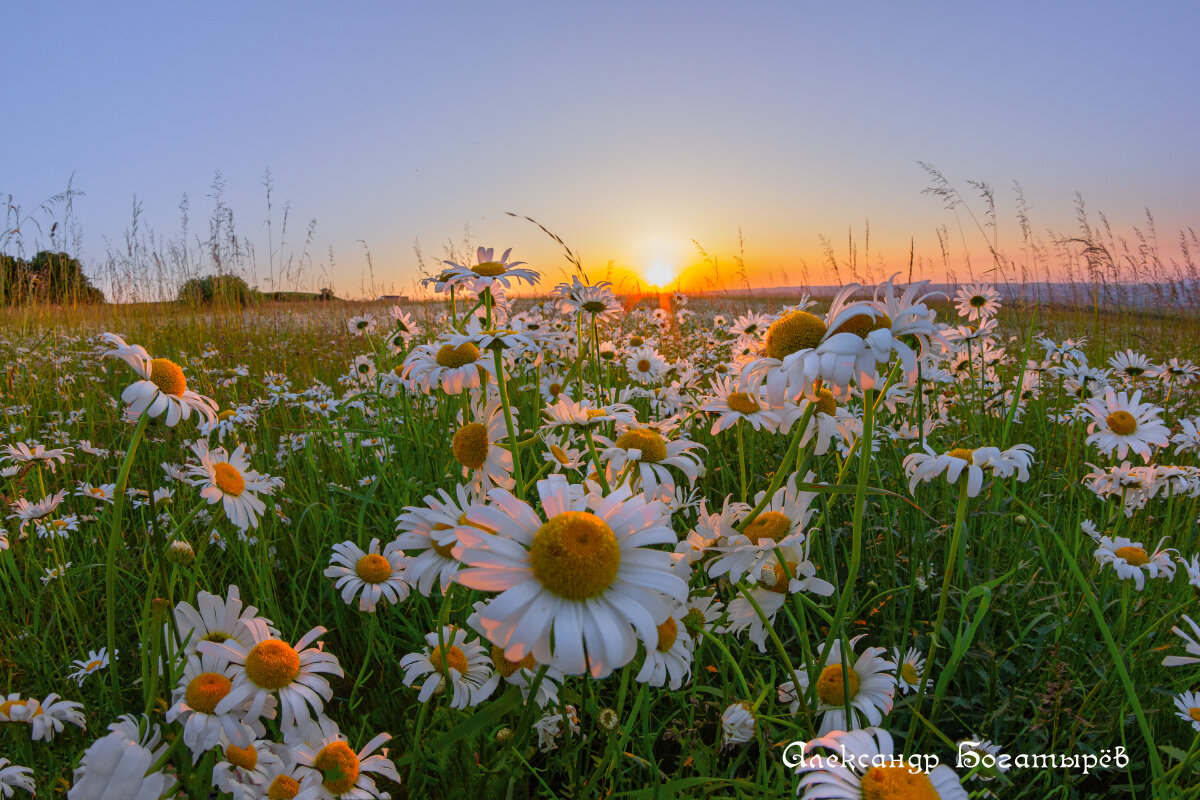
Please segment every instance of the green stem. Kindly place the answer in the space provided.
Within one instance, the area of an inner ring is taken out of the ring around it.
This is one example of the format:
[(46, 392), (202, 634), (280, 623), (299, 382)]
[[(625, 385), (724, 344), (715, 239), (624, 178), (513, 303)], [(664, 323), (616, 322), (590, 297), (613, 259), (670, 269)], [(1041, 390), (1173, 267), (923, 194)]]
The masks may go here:
[(128, 502), (125, 491), (135, 455), (149, 420), (149, 414), (144, 411), (139, 420), (119, 472), (114, 492), (114, 508), (107, 549), (106, 568), (106, 642), (110, 659), (109, 673), (114, 694), (114, 702), (118, 702), (120, 695), (115, 646), (116, 642), (116, 577), (117, 543), (121, 536), (121, 528), (125, 507)]

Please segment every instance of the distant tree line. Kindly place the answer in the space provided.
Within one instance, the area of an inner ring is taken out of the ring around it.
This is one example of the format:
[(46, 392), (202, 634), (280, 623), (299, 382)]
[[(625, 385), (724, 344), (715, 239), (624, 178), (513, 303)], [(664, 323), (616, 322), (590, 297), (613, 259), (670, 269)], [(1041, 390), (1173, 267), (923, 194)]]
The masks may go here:
[(244, 279), (236, 275), (218, 274), (189, 279), (180, 288), (177, 295), (178, 302), (194, 305), (204, 305), (243, 306), (258, 303), (264, 300), (297, 301), (313, 300), (328, 301), (337, 299), (330, 288), (322, 288), (319, 293), (287, 292), (262, 292), (255, 287), (249, 286)]
[(32, 303), (77, 304), (101, 303), (105, 301), (103, 293), (92, 285), (84, 274), (78, 260), (63, 252), (40, 251), (30, 260), (0, 253), (0, 304), (10, 306)]

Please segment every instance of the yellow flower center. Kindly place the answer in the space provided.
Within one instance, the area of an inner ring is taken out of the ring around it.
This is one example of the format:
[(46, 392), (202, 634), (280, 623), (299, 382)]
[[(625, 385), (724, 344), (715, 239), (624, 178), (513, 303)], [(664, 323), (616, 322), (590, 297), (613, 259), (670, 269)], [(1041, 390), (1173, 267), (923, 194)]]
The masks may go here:
[(503, 263), (494, 261), (489, 261), (480, 263), (473, 267), (472, 271), (481, 276), (494, 277), (502, 275), (508, 270)]
[(11, 717), (13, 709), (17, 707), (24, 708), (28, 702), (28, 700), (8, 700), (0, 703), (0, 716), (7, 717)]
[(760, 539), (769, 539), (776, 543), (782, 541), (788, 534), (792, 526), (791, 520), (784, 514), (778, 511), (764, 511), (745, 528), (745, 534), (752, 542), (756, 542)]
[(158, 358), (151, 361), (151, 371), (150, 380), (164, 393), (175, 396), (181, 396), (187, 389), (186, 381), (181, 368), (171, 360), (163, 358)]
[(972, 463), (973, 449), (967, 448), (956, 448), (946, 452), (948, 456), (961, 459), (967, 461), (968, 463)]
[(224, 494), (236, 497), (241, 495), (245, 488), (245, 480), (239, 471), (227, 462), (217, 462), (213, 464), (214, 482), (218, 489)]
[(473, 422), (465, 425), (456, 432), (452, 440), (452, 448), (453, 454), (459, 463), (471, 470), (477, 470), (483, 467), (486, 460), (489, 448), (488, 434), (487, 427), (481, 423)]
[(875, 330), (891, 327), (892, 321), (888, 315), (881, 313), (874, 316), (867, 313), (861, 313), (853, 316), (841, 324), (834, 330), (833, 334), (844, 332), (852, 333), (864, 339), (868, 334)]
[(549, 448), (552, 454), (559, 463), (565, 465), (569, 463), (570, 459), (568, 455), (557, 445), (551, 444)]
[(104, 489), (99, 487), (91, 488), (91, 492), (94, 496), (101, 497), (105, 497), (106, 493)]
[(1149, 558), (1146, 552), (1143, 548), (1135, 546), (1125, 546), (1118, 548), (1114, 551), (1117, 556), (1123, 559), (1132, 566), (1142, 566), (1149, 563)]
[(438, 673), (450, 668), (457, 670), (460, 675), (466, 675), (468, 670), (468, 661), (463, 651), (458, 646), (451, 646), (444, 652), (441, 646), (433, 648), (429, 656), (430, 662)]
[(907, 766), (873, 766), (861, 777), (861, 795), (864, 800), (935, 800), (939, 797), (927, 774), (923, 772), (912, 772)]
[(231, 409), (227, 409), (218, 413), (217, 418), (220, 421), (224, 421), (231, 418), (235, 415), (235, 411)]
[(915, 666), (909, 662), (903, 662), (900, 667), (900, 676), (908, 685), (917, 685), (920, 679)]
[(267, 639), (255, 645), (248, 653), (245, 660), (245, 671), (252, 683), (261, 688), (271, 690), (278, 690), (292, 683), (299, 674), (299, 653), (287, 643), (277, 639)]
[(1136, 420), (1130, 412), (1122, 410), (1118, 410), (1109, 415), (1106, 421), (1109, 428), (1113, 433), (1122, 436), (1126, 436), (1131, 434), (1138, 428)]
[(639, 347), (644, 344), (644, 339), (639, 336), (632, 336), (629, 341), (629, 347)]
[(678, 625), (675, 617), (669, 616), (663, 624), (657, 626), (658, 636), (657, 650), (660, 652), (665, 652), (669, 651), (676, 641), (678, 636)]
[(766, 355), (771, 358), (781, 360), (792, 353), (805, 349), (812, 348), (819, 344), (827, 329), (825, 322), (815, 315), (802, 311), (792, 311), (771, 324), (766, 335)]
[(345, 741), (336, 741), (324, 746), (313, 760), (313, 767), (323, 775), (322, 785), (332, 794), (339, 795), (348, 792), (354, 787), (359, 775), (359, 759)]
[(202, 639), (204, 641), (208, 641), (218, 643), (226, 642), (230, 637), (226, 633), (218, 631), (214, 631), (205, 635)]
[[(431, 536), (432, 546), (435, 551), (440, 555), (446, 558), (453, 558), (452, 554), (452, 550), (455, 544), (453, 540), (445, 545), (438, 544), (436, 539)], [(436, 531), (451, 530), (452, 526), (446, 525), (442, 523), (436, 523), (433, 528)]]
[(836, 416), (837, 404), (830, 390), (823, 388), (817, 391), (816, 411), (831, 416)]
[(557, 382), (552, 382), (548, 387), (548, 392), (552, 397), (556, 397), (563, 392), (563, 386)]
[(754, 414), (761, 410), (760, 405), (757, 399), (749, 394), (744, 392), (732, 392), (727, 399), (727, 404), (731, 410), (744, 414)]
[(205, 672), (192, 679), (187, 686), (185, 693), (185, 700), (188, 706), (198, 712), (206, 714), (213, 714), (218, 703), (231, 691), (232, 685), (230, 679), (218, 673)]
[(853, 667), (847, 666), (845, 672), (841, 663), (827, 665), (820, 674), (817, 685), (817, 694), (820, 700), (830, 706), (843, 706), (847, 698), (852, 699), (859, 693), (860, 679)]
[(640, 461), (647, 462), (661, 462), (666, 456), (665, 440), (655, 431), (648, 428), (635, 428), (628, 431), (618, 438), (614, 445), (625, 450), (636, 449), (641, 451)]
[(1200, 722), (1200, 708), (1193, 707), (1188, 710), (1189, 717), (1194, 721)]
[(790, 570), (790, 575), (795, 575), (796, 564), (789, 562), (788, 567), (788, 571), (784, 571), (783, 565), (777, 562), (770, 566), (773, 583), (763, 587), (778, 594), (787, 594), (789, 589), (790, 582), (788, 576)]
[(293, 800), (299, 793), (299, 783), (294, 779), (286, 775), (277, 775), (269, 785), (267, 794), (268, 800)]
[(503, 648), (495, 645), (491, 647), (491, 655), (496, 671), (500, 673), (502, 677), (507, 678), (514, 674), (520, 669), (535, 670), (537, 665), (531, 653), (527, 653), (525, 657), (519, 662), (510, 661), (505, 657)]
[(649, 360), (644, 358), (639, 360), (636, 365), (636, 370), (641, 373), (649, 372), (651, 368), (651, 364)]
[(586, 412), (586, 418), (589, 420), (599, 417), (605, 416), (607, 412), (603, 409), (588, 409)]
[(477, 361), (479, 357), (479, 348), (471, 342), (466, 342), (456, 347), (450, 344), (443, 345), (438, 351), (435, 358), (438, 365), (449, 369), (459, 368)]
[(230, 744), (225, 748), (225, 756), (227, 761), (231, 764), (246, 770), (253, 770), (257, 765), (258, 758), (256, 749), (252, 746), (243, 748)]
[(607, 523), (592, 513), (570, 511), (558, 514), (540, 527), (530, 548), (530, 563), (534, 576), (550, 592), (571, 600), (581, 601), (600, 594), (610, 587), (615, 580), (621, 560), (620, 549), (614, 533)]
[(356, 563), (355, 570), (357, 576), (365, 582), (371, 584), (382, 584), (391, 578), (392, 572), (391, 565), (387, 558), (379, 554), (366, 554)]

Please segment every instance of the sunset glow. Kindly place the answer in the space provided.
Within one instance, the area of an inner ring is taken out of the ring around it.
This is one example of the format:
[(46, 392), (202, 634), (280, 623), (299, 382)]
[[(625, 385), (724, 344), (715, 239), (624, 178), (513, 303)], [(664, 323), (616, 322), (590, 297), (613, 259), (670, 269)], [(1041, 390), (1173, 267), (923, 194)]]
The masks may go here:
[(661, 288), (669, 286), (675, 281), (676, 273), (672, 267), (664, 264), (654, 264), (645, 270), (645, 276), (646, 282), (653, 286)]

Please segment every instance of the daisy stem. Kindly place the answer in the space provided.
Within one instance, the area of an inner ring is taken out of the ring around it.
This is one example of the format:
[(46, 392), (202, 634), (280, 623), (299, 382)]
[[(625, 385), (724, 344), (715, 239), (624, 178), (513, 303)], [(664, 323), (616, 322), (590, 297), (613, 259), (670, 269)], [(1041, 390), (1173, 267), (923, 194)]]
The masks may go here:
[(592, 434), (589, 428), (585, 427), (583, 430), (593, 462), (596, 468), (597, 476), (606, 495), (610, 490), (604, 470), (601, 464)]
[(792, 462), (796, 458), (800, 440), (806, 430), (816, 408), (816, 403), (809, 403), (805, 409), (782, 460), (761, 500), (743, 520), (735, 528), (742, 533), (765, 509), (789, 473), (789, 468)]
[[(926, 658), (926, 671), (935, 669), (935, 661), (948, 602), (951, 579), (955, 569), (961, 535), (969, 502), (968, 493), (969, 481), (961, 480), (954, 527), (951, 538), (951, 543), (947, 553), (947, 562), (944, 572), (937, 614), (931, 633), (930, 649)], [(925, 697), (928, 683), (922, 676), (907, 742), (913, 743), (917, 722), (921, 719), (920, 714)]]
[(507, 432), (507, 438), (512, 448), (513, 467), (516, 481), (516, 488), (523, 495), (524, 489), (520, 461), (520, 453), (516, 445), (518, 441), (512, 415), (501, 353), (500, 349), (495, 349), (494, 354), (499, 390), (503, 408)]
[[(106, 566), (106, 641), (109, 654), (115, 653), (116, 635), (116, 606), (117, 542), (122, 535), (121, 526), (127, 501), (125, 490), (136, 452), (143, 436), (149, 420), (149, 414), (144, 411), (139, 420), (119, 472), (114, 492), (114, 508), (107, 549)], [(109, 673), (114, 694), (114, 703), (120, 697), (116, 657), (110, 657)]]
[(724, 656), (727, 662), (732, 668), (738, 681), (743, 693), (743, 697), (749, 700), (751, 693), (747, 682), (743, 674), (737, 661), (723, 642), (717, 638), (709, 631), (705, 628), (700, 628), (704, 637), (718, 648)]
[(745, 452), (743, 426), (740, 419), (735, 425), (737, 436), (739, 463), (740, 493), (740, 497), (743, 502), (747, 502), (747, 478)]
[[(758, 602), (743, 581), (739, 581), (737, 585), (739, 591), (752, 607), (759, 618), (768, 634), (783, 660), (786, 668), (792, 679), (794, 689), (798, 697), (800, 683), (798, 674), (788, 655), (786, 650), (773, 625)], [(811, 717), (806, 713), (806, 720), (810, 726), (810, 734), (816, 733), (811, 728)]]

